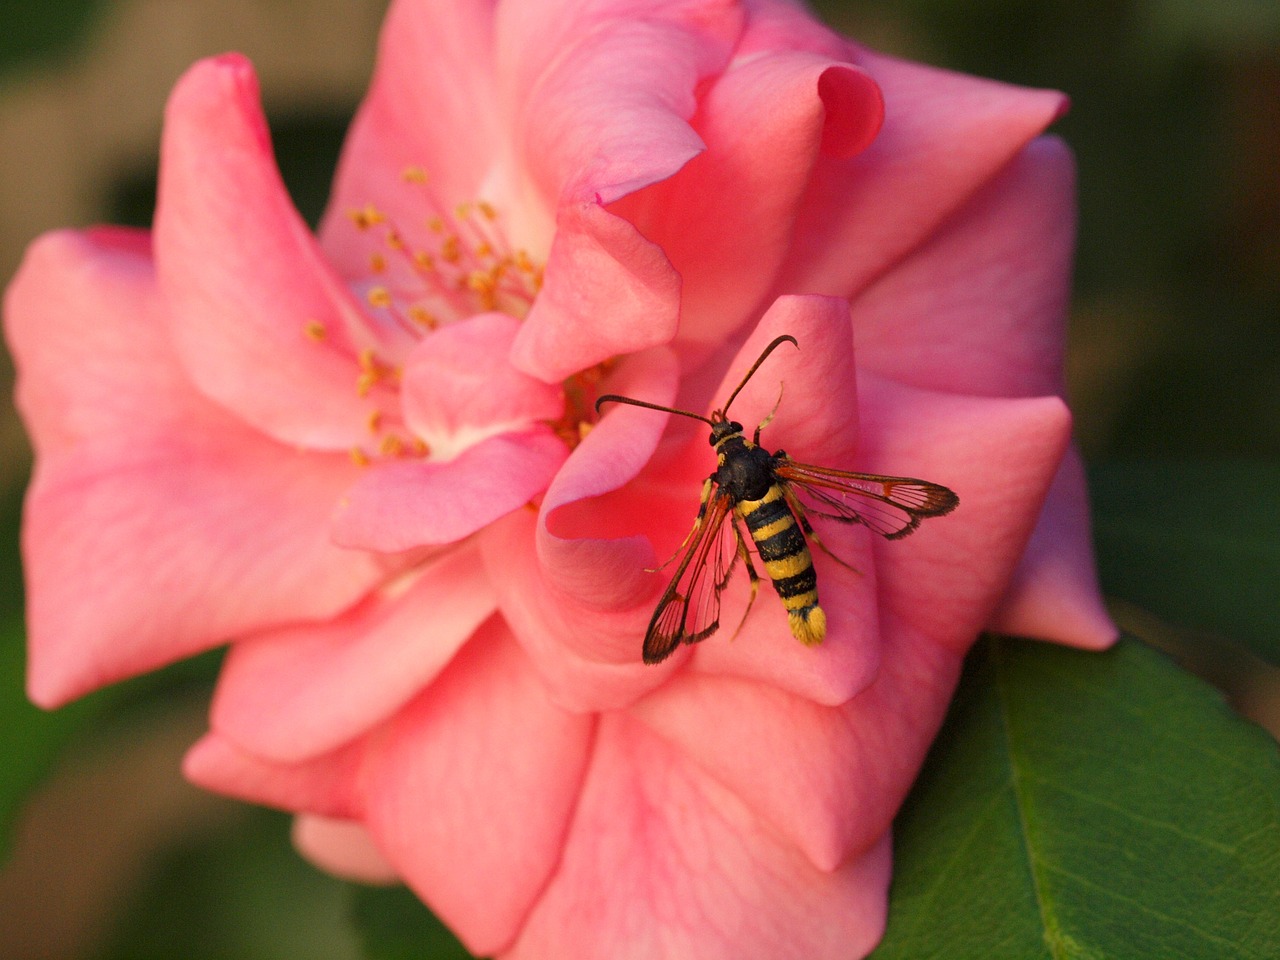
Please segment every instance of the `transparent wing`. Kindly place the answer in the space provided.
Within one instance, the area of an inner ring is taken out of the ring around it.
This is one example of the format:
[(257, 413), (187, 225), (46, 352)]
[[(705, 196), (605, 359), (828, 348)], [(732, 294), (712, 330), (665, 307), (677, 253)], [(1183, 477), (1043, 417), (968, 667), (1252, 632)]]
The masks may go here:
[(916, 529), (922, 519), (949, 513), (958, 505), (958, 498), (954, 492), (944, 486), (919, 479), (843, 471), (801, 463), (782, 456), (774, 468), (776, 476), (790, 484), (809, 512), (825, 518), (847, 523), (859, 523), (887, 539), (904, 537)]
[(725, 523), (732, 510), (732, 501), (728, 495), (714, 488), (696, 524), (688, 546), (671, 581), (660, 599), (649, 625), (643, 645), (643, 658), (646, 663), (657, 663), (668, 657), (679, 643), (694, 643), (711, 635), (719, 627), (720, 595), (732, 574), (738, 558), (737, 535), (732, 523)]

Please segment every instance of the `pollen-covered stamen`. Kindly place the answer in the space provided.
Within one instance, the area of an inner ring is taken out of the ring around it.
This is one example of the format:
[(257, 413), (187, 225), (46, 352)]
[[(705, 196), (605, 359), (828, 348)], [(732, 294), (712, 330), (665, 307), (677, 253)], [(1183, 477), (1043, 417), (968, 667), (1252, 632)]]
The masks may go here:
[(484, 200), (468, 201), (449, 208), (432, 192), (426, 172), (416, 166), (403, 172), (404, 181), (420, 192), (430, 213), (415, 234), (421, 238), (417, 245), (405, 238), (409, 235), (384, 211), (370, 204), (349, 212), (349, 217), (358, 230), (379, 234), (384, 248), (373, 252), (369, 259), (370, 274), (386, 279), (369, 293), (369, 303), (376, 308), (390, 311), (397, 325), (417, 335), (442, 323), (477, 313), (496, 310), (518, 317), (525, 315), (542, 284), (542, 269), (526, 251), (512, 248), (501, 227), (499, 211)]
[(616, 365), (617, 361), (612, 357), (594, 366), (578, 372), (566, 379), (563, 384), (565, 402), (564, 413), (561, 418), (549, 424), (570, 449), (575, 448), (595, 426), (598, 416), (595, 410), (595, 402), (601, 394), (599, 383)]

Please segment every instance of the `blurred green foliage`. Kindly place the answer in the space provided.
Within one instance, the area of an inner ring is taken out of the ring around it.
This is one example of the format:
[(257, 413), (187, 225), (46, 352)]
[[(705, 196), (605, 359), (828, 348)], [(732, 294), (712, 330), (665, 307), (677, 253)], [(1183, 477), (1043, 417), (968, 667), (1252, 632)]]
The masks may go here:
[(0, 22), (5, 26), (0, 32), (0, 76), (32, 64), (71, 57), (90, 39), (92, 26), (103, 5), (102, 0), (41, 0), (37, 4), (26, 0), (0, 0)]

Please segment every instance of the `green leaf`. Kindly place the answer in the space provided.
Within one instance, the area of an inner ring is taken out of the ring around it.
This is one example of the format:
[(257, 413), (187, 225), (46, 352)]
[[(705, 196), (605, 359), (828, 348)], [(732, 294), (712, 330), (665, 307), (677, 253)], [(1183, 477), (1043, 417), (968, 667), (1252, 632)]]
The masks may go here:
[(408, 888), (398, 886), (389, 888), (359, 887), (353, 889), (352, 915), (368, 960), (471, 960), (472, 956)]
[(1214, 464), (1107, 464), (1090, 469), (1090, 486), (1094, 504), (1099, 571), (1105, 593), (1141, 605), (1166, 621), (1217, 633), (1249, 645), (1255, 654), (1280, 665), (1280, 502), (1280, 464), (1235, 462)]
[(972, 656), (947, 723), (895, 828), (897, 847), (888, 931), (873, 960), (1080, 958), (1188, 960), (1280, 957), (1280, 756), (1272, 739), (1234, 715), (1212, 689), (1136, 641), (1126, 639), (1105, 654), (1078, 652), (1030, 642), (994, 638), (982, 641)]

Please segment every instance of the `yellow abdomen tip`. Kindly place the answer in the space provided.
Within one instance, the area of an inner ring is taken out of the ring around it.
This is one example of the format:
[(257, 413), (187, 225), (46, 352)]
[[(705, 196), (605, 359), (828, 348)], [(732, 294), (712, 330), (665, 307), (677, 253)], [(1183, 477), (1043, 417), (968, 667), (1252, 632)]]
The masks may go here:
[(808, 646), (812, 646), (821, 643), (825, 636), (827, 627), (827, 620), (824, 612), (820, 607), (815, 606), (802, 610), (789, 612), (789, 623), (792, 633), (799, 641)]

